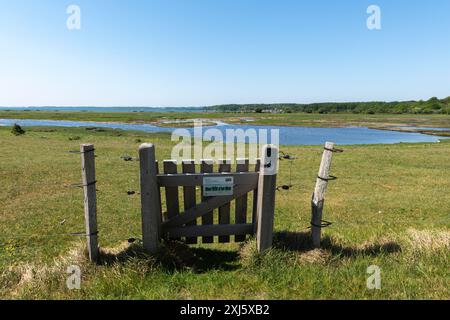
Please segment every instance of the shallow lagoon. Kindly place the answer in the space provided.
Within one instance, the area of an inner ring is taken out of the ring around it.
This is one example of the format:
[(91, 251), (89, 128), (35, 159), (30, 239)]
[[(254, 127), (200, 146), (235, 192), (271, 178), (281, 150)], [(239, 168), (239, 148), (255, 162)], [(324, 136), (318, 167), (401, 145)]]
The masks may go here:
[[(424, 142), (437, 142), (444, 137), (414, 133), (371, 129), (364, 127), (353, 127), (331, 128), (292, 126), (266, 126), (244, 125), (232, 125), (221, 123), (213, 128), (221, 131), (224, 137), (227, 129), (243, 129), (241, 130), (253, 129), (257, 130), (262, 129), (270, 130), (275, 129), (279, 130), (280, 145), (316, 145), (331, 141), (341, 145), (370, 144), (386, 144)], [(31, 126), (49, 126), (72, 127), (93, 127), (140, 131), (147, 132), (171, 132), (178, 128), (163, 127), (147, 124), (137, 124), (115, 123), (76, 121), (54, 120), (38, 120), (16, 119), (0, 119), (0, 126), (11, 126), (16, 123), (24, 127)], [(184, 129), (193, 134), (193, 128)], [(204, 131), (212, 127), (203, 127)]]

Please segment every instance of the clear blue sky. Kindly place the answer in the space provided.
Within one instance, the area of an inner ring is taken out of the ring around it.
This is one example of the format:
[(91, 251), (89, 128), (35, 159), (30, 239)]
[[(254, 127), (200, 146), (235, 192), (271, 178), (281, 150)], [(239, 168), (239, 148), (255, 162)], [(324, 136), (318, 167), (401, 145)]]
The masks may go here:
[[(277, 1), (253, 0), (76, 0), (70, 1), (48, 0), (0, 0), (0, 106), (50, 105), (67, 106), (184, 106), (232, 103), (257, 103), (427, 99), (432, 96), (443, 97), (450, 96), (450, 1), (442, 0), (415, 1), (411, 0)], [(372, 4), (381, 6), (382, 30), (372, 32), (366, 28), (367, 7)], [(66, 9), (72, 3), (81, 7), (81, 31), (69, 31), (66, 27)]]

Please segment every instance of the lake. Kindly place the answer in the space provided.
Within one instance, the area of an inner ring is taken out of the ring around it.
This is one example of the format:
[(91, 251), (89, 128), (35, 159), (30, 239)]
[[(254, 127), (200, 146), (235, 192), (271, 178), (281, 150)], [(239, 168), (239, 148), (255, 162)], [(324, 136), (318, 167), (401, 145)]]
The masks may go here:
[[(437, 142), (446, 137), (441, 137), (417, 133), (413, 133), (371, 129), (364, 127), (352, 127), (332, 128), (289, 126), (266, 126), (244, 125), (233, 125), (222, 123), (213, 127), (205, 127), (202, 129), (213, 128), (218, 129), (225, 137), (226, 129), (241, 129), (245, 130), (250, 129), (279, 129), (280, 145), (316, 145), (323, 144), (327, 141), (332, 141), (340, 145), (373, 144), (389, 144), (402, 143), (429, 142)], [(92, 127), (107, 128), (148, 132), (171, 132), (177, 128), (165, 127), (160, 127), (148, 124), (107, 123), (103, 122), (70, 121), (60, 120), (38, 120), (16, 119), (0, 119), (0, 126), (11, 126), (16, 123), (24, 127), (31, 126), (45, 126), (76, 127)], [(194, 132), (192, 128), (186, 128), (190, 133)]]

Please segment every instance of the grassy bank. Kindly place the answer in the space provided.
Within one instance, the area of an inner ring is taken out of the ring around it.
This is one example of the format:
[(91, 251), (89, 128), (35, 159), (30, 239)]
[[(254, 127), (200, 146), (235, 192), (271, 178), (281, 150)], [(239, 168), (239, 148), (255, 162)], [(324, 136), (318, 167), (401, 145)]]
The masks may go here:
[[(311, 250), (307, 229), (310, 219), (310, 200), (322, 152), (321, 147), (282, 147), (284, 151), (299, 157), (290, 168), (288, 162), (281, 162), (279, 184), (288, 184), (291, 178), (294, 186), (291, 190), (277, 193), (274, 249), (262, 256), (256, 254), (253, 239), (244, 244), (182, 246), (178, 244), (167, 244), (158, 256), (149, 257), (142, 254), (139, 242), (129, 245), (126, 240), (131, 237), (140, 238), (140, 195), (127, 195), (128, 190), (139, 190), (139, 165), (137, 161), (125, 162), (119, 157), (126, 155), (136, 156), (139, 144), (147, 141), (156, 143), (158, 160), (170, 158), (171, 143), (168, 135), (110, 130), (96, 132), (78, 128), (32, 128), (23, 136), (13, 136), (8, 128), (0, 128), (1, 155), (0, 160), (0, 298), (79, 298), (218, 299), (281, 299), (356, 298), (449, 299), (450, 199), (449, 155), (450, 143), (355, 146), (345, 147), (346, 152), (335, 156), (332, 172), (340, 179), (331, 183), (328, 191), (324, 218), (335, 223), (324, 231), (323, 249)], [(82, 240), (67, 234), (84, 230), (82, 191), (68, 186), (80, 181), (80, 158), (66, 151), (79, 149), (79, 143), (90, 142), (95, 143), (98, 187), (99, 238), (102, 249), (103, 264), (95, 267), (86, 262)], [(88, 113), (0, 112), (0, 118), (10, 117), (111, 121), (152, 121), (163, 114), (96, 114)], [(284, 119), (291, 124), (328, 122), (368, 121), (385, 123), (388, 118), (380, 116), (326, 115), (316, 119), (314, 115), (291, 115), (262, 115), (258, 122), (275, 123)], [(382, 290), (366, 290), (366, 270), (371, 264), (381, 267)], [(67, 267), (74, 264), (82, 268), (81, 290), (67, 290)], [(433, 125), (450, 125), (446, 116), (422, 116), (421, 120)], [(217, 114), (174, 115), (164, 117), (206, 117), (217, 118)], [(389, 116), (392, 122), (405, 121), (408, 116)]]
[(256, 113), (222, 113), (218, 112), (184, 113), (166, 112), (168, 113), (136, 112), (125, 113), (117, 112), (108, 112), (102, 113), (98, 112), (40, 111), (13, 111), (0, 111), (0, 118), (9, 119), (32, 119), (65, 120), (144, 123), (149, 123), (164, 126), (175, 126), (172, 124), (167, 124), (168, 121), (196, 119), (203, 119), (207, 121), (216, 120), (237, 124), (303, 126), (335, 127), (348, 126), (365, 126), (375, 128), (384, 128), (388, 126), (403, 126), (407, 125), (441, 127), (450, 127), (450, 115), (421, 115), (401, 114), (397, 115), (387, 114), (377, 114), (373, 115), (359, 114), (328, 114), (286, 113), (274, 114)]

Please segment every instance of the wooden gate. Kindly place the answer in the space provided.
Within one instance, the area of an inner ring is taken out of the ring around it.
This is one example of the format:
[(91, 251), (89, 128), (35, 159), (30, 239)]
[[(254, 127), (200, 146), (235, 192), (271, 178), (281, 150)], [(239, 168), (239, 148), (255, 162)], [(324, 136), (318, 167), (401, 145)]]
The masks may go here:
[[(214, 172), (212, 160), (200, 160), (199, 173), (196, 172), (196, 163), (192, 160), (182, 160), (180, 171), (176, 162), (172, 160), (164, 160), (161, 171), (155, 156), (155, 145), (148, 143), (141, 145), (139, 150), (140, 158), (140, 170), (143, 242), (145, 250), (151, 253), (157, 252), (161, 238), (182, 240), (189, 244), (198, 243), (201, 237), (202, 243), (213, 243), (216, 236), (220, 243), (230, 242), (232, 238), (236, 242), (245, 241), (247, 235), (256, 234), (258, 251), (263, 252), (272, 246), (272, 239), (278, 157), (278, 149), (272, 145), (268, 145), (263, 148), (262, 156), (250, 170), (248, 159), (237, 159), (235, 170), (232, 170), (231, 161), (219, 161), (218, 172)], [(166, 209), (163, 213), (161, 197), (165, 197)], [(180, 197), (183, 203), (180, 207)], [(214, 181), (220, 182), (215, 186)]]

